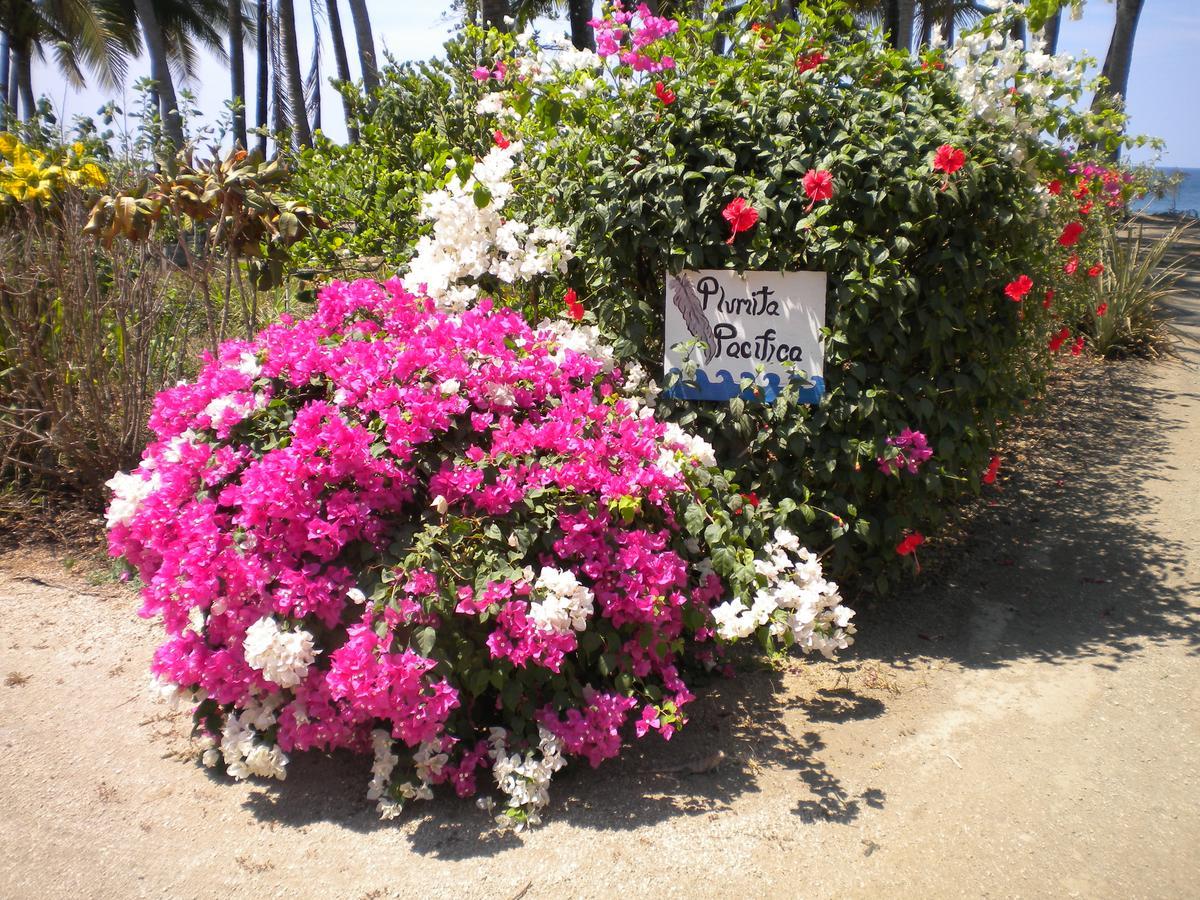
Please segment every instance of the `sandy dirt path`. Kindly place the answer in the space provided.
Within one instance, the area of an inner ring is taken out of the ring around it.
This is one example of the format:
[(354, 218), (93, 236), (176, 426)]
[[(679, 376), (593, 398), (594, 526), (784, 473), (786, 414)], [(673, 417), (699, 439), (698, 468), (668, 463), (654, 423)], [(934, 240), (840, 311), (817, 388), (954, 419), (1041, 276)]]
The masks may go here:
[[(926, 558), (926, 577), (889, 604), (860, 610), (861, 641), (842, 662), (753, 671), (707, 688), (688, 728), (669, 745), (659, 742), (596, 770), (573, 768), (560, 773), (547, 825), (524, 837), (490, 833), (488, 819), (470, 803), (447, 799), (392, 823), (380, 823), (364, 798), (368, 764), (342, 756), (295, 759), (283, 785), (233, 784), (196, 765), (187, 741), (188, 718), (152, 704), (142, 689), (157, 630), (136, 617), (132, 592), (64, 568), (61, 553), (24, 551), (0, 557), (0, 897), (508, 898), (617, 897), (1195, 897), (1200, 891), (1200, 362), (1200, 303), (1184, 301), (1189, 343), (1180, 363), (1107, 365), (1072, 386), (1007, 459), (1005, 482), (957, 546)], [(718, 749), (726, 756), (715, 768), (687, 775), (678, 765), (710, 761)]]

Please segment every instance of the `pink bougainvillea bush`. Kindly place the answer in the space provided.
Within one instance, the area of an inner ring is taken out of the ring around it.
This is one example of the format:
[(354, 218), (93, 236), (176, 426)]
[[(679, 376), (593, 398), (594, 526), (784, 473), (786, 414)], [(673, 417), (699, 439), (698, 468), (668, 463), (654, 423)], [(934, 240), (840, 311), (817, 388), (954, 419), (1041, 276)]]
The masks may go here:
[(284, 776), (289, 753), (342, 748), (375, 754), (368, 794), (390, 816), (409, 799), (432, 797), (438, 784), (489, 807), (498, 788), (502, 824), (536, 823), (551, 775), (573, 757), (596, 765), (652, 731), (666, 739), (687, 720), (689, 672), (715, 665), (729, 643), (752, 636), (772, 650), (790, 646), (829, 654), (851, 642), (851, 615), (815, 558), (781, 527), (788, 505), (748, 504), (716, 467), (708, 444), (654, 418), (644, 373), (616, 368), (593, 330), (562, 321), (531, 327), (519, 314), (483, 303), (453, 314), (393, 283), (358, 282), (326, 287), (312, 318), (272, 325), (251, 342), (230, 342), (205, 363), (197, 379), (162, 392), (150, 420), (155, 437), (138, 469), (114, 477), (108, 516), (111, 553), (124, 558), (143, 583), (143, 616), (161, 618), (167, 636), (152, 664), (163, 691), (193, 704), (205, 762), (235, 776)]

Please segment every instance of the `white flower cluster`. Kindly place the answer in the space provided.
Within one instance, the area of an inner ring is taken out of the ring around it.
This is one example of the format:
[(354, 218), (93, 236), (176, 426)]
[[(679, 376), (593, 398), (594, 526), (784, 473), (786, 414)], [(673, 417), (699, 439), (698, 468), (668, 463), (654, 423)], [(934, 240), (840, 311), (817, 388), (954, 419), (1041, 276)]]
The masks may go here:
[(315, 657), (313, 636), (302, 629), (287, 632), (281, 631), (274, 617), (267, 616), (258, 620), (247, 630), (243, 645), (245, 660), (251, 667), (262, 672), (264, 679), (286, 688), (295, 687), (305, 676)]
[(183, 688), (173, 683), (164, 681), (157, 676), (151, 676), (149, 688), (153, 701), (167, 703), (173, 712), (182, 704), (195, 704), (203, 701), (207, 695), (205, 691), (201, 689), (192, 690)]
[(231, 712), (227, 717), (219, 745), (210, 735), (201, 740), (204, 764), (211, 767), (223, 759), (229, 775), (240, 780), (252, 776), (268, 777), (285, 780), (288, 758), (277, 745), (259, 742), (256, 738), (257, 733), (267, 730), (276, 723), (276, 711), (286, 699), (280, 694), (271, 694), (259, 701), (255, 700), (240, 712)]
[[(562, 273), (573, 255), (569, 247), (570, 237), (563, 229), (529, 225), (516, 219), (507, 219), (501, 214), (514, 189), (507, 179), (523, 144), (515, 140), (507, 148), (495, 147), (474, 166), (472, 174), (464, 183), (453, 176), (444, 188), (424, 194), (421, 203), (421, 217), (433, 222), (432, 232), (420, 238), (405, 281), (413, 288), (425, 284), (425, 292), (445, 309), (462, 310), (475, 301), (478, 295), (477, 279), (488, 274), (509, 285), (555, 271)], [(481, 208), (476, 201), (476, 189), (486, 191), (489, 199)]]
[(562, 570), (552, 567), (543, 567), (533, 587), (542, 598), (530, 604), (529, 616), (540, 628), (561, 634), (585, 630), (593, 610), (594, 595), (591, 590), (578, 583), (573, 572)]
[(227, 415), (234, 414), (239, 420), (244, 418), (253, 412), (265, 408), (268, 402), (266, 395), (260, 392), (253, 395), (252, 400), (240, 400), (231, 395), (220, 396), (209, 402), (202, 413), (209, 417), (214, 427), (220, 426)]
[(775, 540), (763, 547), (765, 557), (755, 559), (755, 569), (763, 581), (749, 608), (739, 600), (730, 600), (713, 609), (717, 634), (728, 641), (749, 637), (761, 626), (769, 625), (771, 636), (781, 637), (789, 632), (796, 645), (806, 652), (818, 651), (828, 658), (853, 643), (854, 626), (850, 622), (854, 611), (843, 605), (836, 585), (824, 579), (818, 559), (800, 544), (795, 535), (781, 528), (775, 531)]
[(118, 472), (104, 484), (114, 493), (106, 513), (106, 524), (109, 529), (119, 524), (125, 524), (132, 520), (144, 501), (161, 486), (161, 479), (157, 472), (147, 474), (143, 469), (139, 468), (129, 473)]
[(555, 352), (552, 357), (556, 364), (561, 366), (565, 360), (567, 350), (603, 361), (603, 371), (610, 372), (615, 364), (612, 346), (604, 340), (597, 326), (588, 324), (576, 323), (563, 319), (546, 319), (537, 324), (536, 331), (540, 336), (553, 341)]
[(667, 423), (663, 439), (664, 446), (657, 461), (657, 466), (670, 476), (681, 474), (685, 461), (692, 459), (699, 461), (704, 470), (716, 466), (716, 458), (712, 446), (702, 438), (688, 433), (674, 423)]
[(243, 351), (239, 357), (239, 362), (236, 368), (238, 372), (251, 378), (256, 378), (261, 374), (262, 368), (255, 353), (248, 351)]
[[(508, 808), (521, 811), (522, 815), (516, 817), (501, 813), (494, 818), (502, 828), (513, 828), (518, 831), (541, 823), (540, 812), (549, 802), (548, 788), (554, 773), (567, 764), (562, 755), (562, 741), (539, 724), (539, 747), (535, 750), (531, 749), (525, 754), (506, 752), (507, 730), (497, 727), (490, 728), (489, 753), (493, 761), (493, 775), (499, 788), (508, 798)], [(486, 801), (480, 807), (490, 808)]]
[[(1082, 84), (1084, 67), (1068, 54), (1047, 54), (1044, 40), (1037, 35), (1030, 40), (1028, 51), (1022, 41), (1011, 37), (1011, 28), (1023, 14), (1020, 7), (1005, 2), (994, 16), (987, 17), (975, 29), (965, 32), (947, 55), (960, 95), (973, 114), (985, 121), (1006, 123), (1026, 139), (1037, 139), (1056, 101)], [(1008, 147), (1010, 152), (1019, 162), (1027, 151), (1023, 142), (1015, 142)], [(1016, 94), (1031, 100), (1032, 110), (1017, 108)]]
[(401, 812), (406, 801), (414, 799), (429, 800), (433, 798), (432, 783), (435, 776), (439, 775), (448, 761), (448, 755), (440, 751), (440, 745), (435, 742), (422, 742), (413, 757), (416, 773), (416, 784), (410, 781), (398, 785), (394, 791), (401, 796), (398, 800), (391, 796), (390, 777), (400, 759), (393, 751), (394, 740), (386, 730), (377, 729), (372, 732), (372, 742), (374, 757), (371, 780), (368, 787), (367, 798), (378, 802), (377, 807), (382, 819), (393, 819)]

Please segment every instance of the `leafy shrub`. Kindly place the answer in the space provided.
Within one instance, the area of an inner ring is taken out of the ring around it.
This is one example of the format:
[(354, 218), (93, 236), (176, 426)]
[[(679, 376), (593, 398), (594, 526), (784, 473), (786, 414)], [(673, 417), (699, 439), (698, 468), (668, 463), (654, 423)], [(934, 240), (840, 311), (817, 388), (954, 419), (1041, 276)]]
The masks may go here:
[(0, 234), (0, 480), (27, 488), (73, 491), (98, 501), (106, 474), (135, 463), (147, 437), (145, 423), (153, 393), (183, 373), (193, 304), (172, 277), (174, 266), (153, 248), (125, 246), (106, 253), (82, 233), (90, 202), (73, 187), (57, 192), (53, 206), (33, 202), (7, 211)]
[(229, 341), (193, 381), (161, 393), (150, 421), (156, 437), (136, 471), (116, 476), (108, 516), (111, 553), (126, 557), (145, 583), (143, 615), (161, 615), (168, 635), (152, 666), (170, 690), (192, 694), (209, 765), (223, 764), (231, 775), (285, 776), (286, 753), (313, 748), (375, 750), (371, 792), (385, 814), (447, 782), (462, 796), (476, 792), (478, 774), (488, 768), (505, 798), (503, 824), (535, 822), (552, 774), (572, 755), (597, 763), (619, 753), (624, 725), (668, 736), (685, 722), (691, 671), (714, 664), (728, 643), (755, 635), (765, 648), (796, 645), (829, 653), (850, 643), (850, 615), (813, 556), (782, 528), (789, 504), (732, 510), (735, 493), (704, 442), (654, 418), (632, 373), (615, 367), (592, 331), (557, 322), (531, 329), (519, 314), (484, 303), (452, 316), (401, 288), (362, 281), (327, 287), (312, 319), (269, 326), (254, 342)]

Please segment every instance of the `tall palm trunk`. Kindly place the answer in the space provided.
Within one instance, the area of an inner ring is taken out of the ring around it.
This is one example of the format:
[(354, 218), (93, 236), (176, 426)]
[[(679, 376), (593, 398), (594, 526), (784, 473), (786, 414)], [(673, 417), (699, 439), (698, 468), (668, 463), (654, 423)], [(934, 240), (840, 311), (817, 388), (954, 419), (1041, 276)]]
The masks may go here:
[(1102, 97), (1126, 97), (1135, 35), (1139, 17), (1145, 0), (1117, 0), (1116, 17), (1112, 36), (1101, 73), (1108, 82), (1097, 94), (1096, 100), (1100, 101)]
[(1046, 45), (1046, 52), (1052, 54), (1056, 54), (1058, 44), (1061, 25), (1062, 10), (1060, 8), (1046, 23), (1044, 27), (1043, 35)]
[(10, 62), (11, 58), (8, 29), (4, 28), (0, 30), (0, 131), (7, 128), (8, 113), (7, 104), (9, 94), (10, 72)]
[(582, 49), (595, 50), (594, 30), (588, 23), (593, 17), (593, 5), (592, 0), (569, 0), (568, 7), (572, 43), (576, 49)]
[[(33, 119), (36, 108), (36, 103), (33, 91), (32, 82), (31, 49), (27, 46), (18, 45), (14, 49), (13, 65), (15, 70), (13, 78), (18, 92), (21, 107), (20, 114), (22, 119), (27, 122)], [(18, 105), (14, 102), (14, 114)]]
[(369, 16), (365, 0), (348, 0), (353, 20), (364, 86), (369, 96), (379, 87), (378, 71), (375, 52), (375, 45)]
[(509, 16), (509, 5), (507, 0), (481, 0), (481, 11), (484, 26), (494, 28), (501, 31), (507, 31), (507, 25), (504, 20)]
[(278, 0), (278, 16), (283, 45), (284, 59), (293, 129), (296, 140), (301, 147), (309, 147), (313, 144), (306, 106), (303, 80), (301, 72), (293, 0)]
[(256, 100), (256, 127), (258, 131), (257, 151), (260, 158), (265, 159), (267, 152), (267, 135), (269, 119), (269, 79), (270, 75), (269, 56), (270, 45), (268, 0), (257, 0), (256, 30), (257, 34), (256, 59), (257, 67)]
[(896, 0), (896, 30), (893, 36), (893, 46), (900, 50), (909, 51), (912, 46), (912, 38), (915, 19), (915, 0)]
[(159, 23), (153, 0), (134, 0), (134, 6), (143, 34), (151, 65), (151, 77), (157, 88), (165, 136), (173, 152), (183, 148), (184, 136), (173, 79), (168, 63), (165, 39)]
[[(351, 82), (351, 76), (338, 4), (337, 0), (326, 0), (327, 15), (334, 52), (336, 69), (339, 81), (347, 84)], [(353, 112), (351, 102), (343, 91), (342, 102), (349, 136), (351, 143), (357, 143), (358, 139), (357, 128), (353, 121)]]
[(241, 0), (228, 0), (228, 18), (230, 71), (231, 75), (231, 99), (233, 107), (233, 139), (237, 147), (246, 148), (248, 144), (246, 117), (244, 39)]

